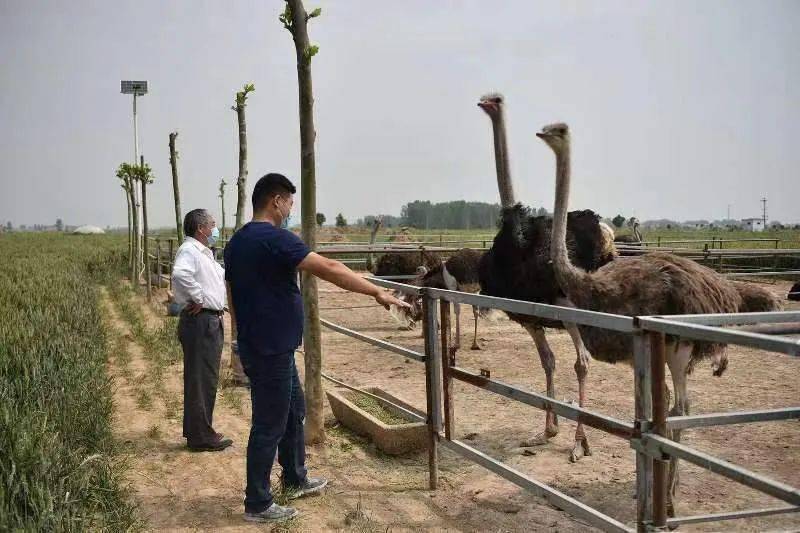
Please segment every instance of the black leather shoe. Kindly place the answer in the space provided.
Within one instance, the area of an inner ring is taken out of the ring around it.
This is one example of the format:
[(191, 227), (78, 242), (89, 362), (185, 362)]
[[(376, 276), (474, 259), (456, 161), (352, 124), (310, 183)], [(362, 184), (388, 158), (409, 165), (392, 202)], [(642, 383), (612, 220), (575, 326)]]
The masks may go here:
[(191, 444), (187, 445), (189, 450), (195, 452), (212, 452), (221, 451), (232, 445), (233, 441), (228, 438), (223, 438), (220, 436), (216, 441), (212, 443), (196, 445)]

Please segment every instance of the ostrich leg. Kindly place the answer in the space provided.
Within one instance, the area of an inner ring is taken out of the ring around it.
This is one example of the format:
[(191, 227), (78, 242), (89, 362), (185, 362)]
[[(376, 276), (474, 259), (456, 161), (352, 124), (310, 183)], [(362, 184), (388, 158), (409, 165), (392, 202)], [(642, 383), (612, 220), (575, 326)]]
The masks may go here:
[[(564, 323), (565, 328), (569, 334), (575, 347), (577, 356), (574, 368), (578, 379), (579, 391), (579, 406), (584, 408), (586, 397), (586, 378), (588, 374), (589, 362), (589, 354), (584, 345), (577, 325), (570, 323)], [(579, 421), (575, 435), (575, 443), (570, 456), (570, 462), (577, 462), (581, 457), (592, 455), (587, 438), (584, 431), (583, 424)]]
[[(693, 347), (692, 343), (681, 342), (677, 344), (675, 349), (667, 351), (667, 363), (672, 377), (675, 396), (674, 407), (669, 411), (669, 416), (681, 416), (690, 414), (687, 387), (687, 378)], [(677, 458), (671, 458), (669, 467), (667, 499), (667, 508), (668, 516), (672, 517), (676, 516), (674, 498), (677, 492), (679, 482), (678, 463)], [(680, 436), (681, 430), (675, 428), (669, 438), (676, 442), (680, 442)]]
[(453, 344), (453, 349), (458, 350), (460, 349), (461, 330), (460, 329), (460, 303), (454, 303), (453, 305), (454, 309), (456, 326), (455, 340)]
[(473, 306), (474, 324), (474, 331), (473, 342), (470, 350), (479, 350), (481, 349), (477, 342), (478, 319), (479, 313), (477, 306)]
[[(553, 375), (555, 368), (555, 357), (546, 339), (543, 327), (536, 325), (522, 325), (533, 339), (539, 355), (542, 366), (545, 372), (548, 397), (555, 398), (555, 391), (553, 379)], [(545, 430), (532, 438), (522, 442), (521, 446), (525, 447), (542, 445), (547, 443), (549, 439), (558, 434), (558, 421), (557, 416), (551, 410), (546, 410)]]

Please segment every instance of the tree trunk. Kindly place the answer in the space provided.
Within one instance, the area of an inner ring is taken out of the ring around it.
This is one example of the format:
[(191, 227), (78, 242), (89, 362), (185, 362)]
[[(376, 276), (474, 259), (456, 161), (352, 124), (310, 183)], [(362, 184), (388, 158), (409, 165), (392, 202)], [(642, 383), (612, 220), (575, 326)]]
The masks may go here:
[[(143, 262), (145, 269), (145, 274), (146, 294), (149, 303), (152, 297), (149, 262), (149, 256), (147, 211), (146, 194), (146, 189), (147, 181), (146, 176), (144, 176), (141, 184), (142, 206), (143, 234)], [(141, 167), (144, 168), (144, 161), (143, 156), (140, 157)]]
[(139, 206), (136, 180), (131, 179), (130, 188), (130, 192), (133, 205), (133, 253), (131, 257), (130, 272), (130, 279), (131, 285), (134, 291), (138, 291), (138, 275), (139, 255), (140, 243), (139, 220)]
[(124, 180), (124, 186), (123, 188), (125, 192), (127, 211), (128, 245), (129, 263), (133, 255), (132, 236), (132, 221), (131, 198), (129, 192), (130, 187), (129, 182), (126, 177)]
[(169, 136), (170, 162), (172, 173), (172, 178), (174, 195), (175, 213), (176, 227), (178, 242), (183, 242), (182, 216), (181, 212), (177, 161), (177, 157), (178, 157), (175, 145), (175, 141), (178, 134), (177, 132), (171, 132)]
[(225, 240), (225, 213), (224, 190), (224, 180), (220, 187), (221, 211), (221, 229), (220, 234), (223, 241)]
[(236, 108), (239, 132), (239, 174), (237, 180), (237, 190), (238, 192), (235, 225), (234, 231), (240, 229), (243, 223), (246, 199), (247, 159), (247, 142), (246, 129), (245, 110), (246, 104), (237, 102)]
[[(313, 94), (310, 64), (311, 56), (307, 28), (308, 17), (301, 0), (286, 0), (291, 10), (291, 30), (296, 50), (299, 97), (299, 111), (301, 146), (301, 216), (303, 240), (313, 251), (316, 247), (316, 194), (315, 171), (315, 132), (313, 118)], [(323, 421), (322, 355), (317, 284), (316, 278), (312, 275), (302, 272), (302, 294), (305, 312), (304, 336), (305, 384), (305, 392), (307, 400), (307, 413), (305, 427), (306, 443), (319, 443), (325, 440)]]

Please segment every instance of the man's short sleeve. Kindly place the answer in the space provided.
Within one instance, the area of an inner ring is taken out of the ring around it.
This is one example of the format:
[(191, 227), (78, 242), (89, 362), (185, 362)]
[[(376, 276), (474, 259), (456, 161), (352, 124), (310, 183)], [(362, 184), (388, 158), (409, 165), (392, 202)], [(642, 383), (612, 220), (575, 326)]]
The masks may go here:
[(225, 268), (225, 280), (230, 282), (230, 276), (229, 274), (231, 270), (229, 267), (231, 266), (231, 248), (229, 240), (224, 249), (223, 253), (223, 257)]
[(278, 235), (273, 244), (273, 248), (279, 261), (290, 268), (296, 268), (299, 263), (311, 252), (310, 248), (297, 236), (289, 230), (281, 230)]

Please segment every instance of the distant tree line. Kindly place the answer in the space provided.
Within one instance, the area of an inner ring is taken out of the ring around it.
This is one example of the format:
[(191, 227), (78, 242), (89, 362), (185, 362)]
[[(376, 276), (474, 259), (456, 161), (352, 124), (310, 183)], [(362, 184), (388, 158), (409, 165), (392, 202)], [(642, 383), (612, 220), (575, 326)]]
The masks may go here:
[(501, 208), (499, 204), (492, 204), (481, 202), (454, 201), (438, 203), (417, 200), (402, 206), (400, 219), (402, 224), (420, 229), (487, 229), (496, 227)]

